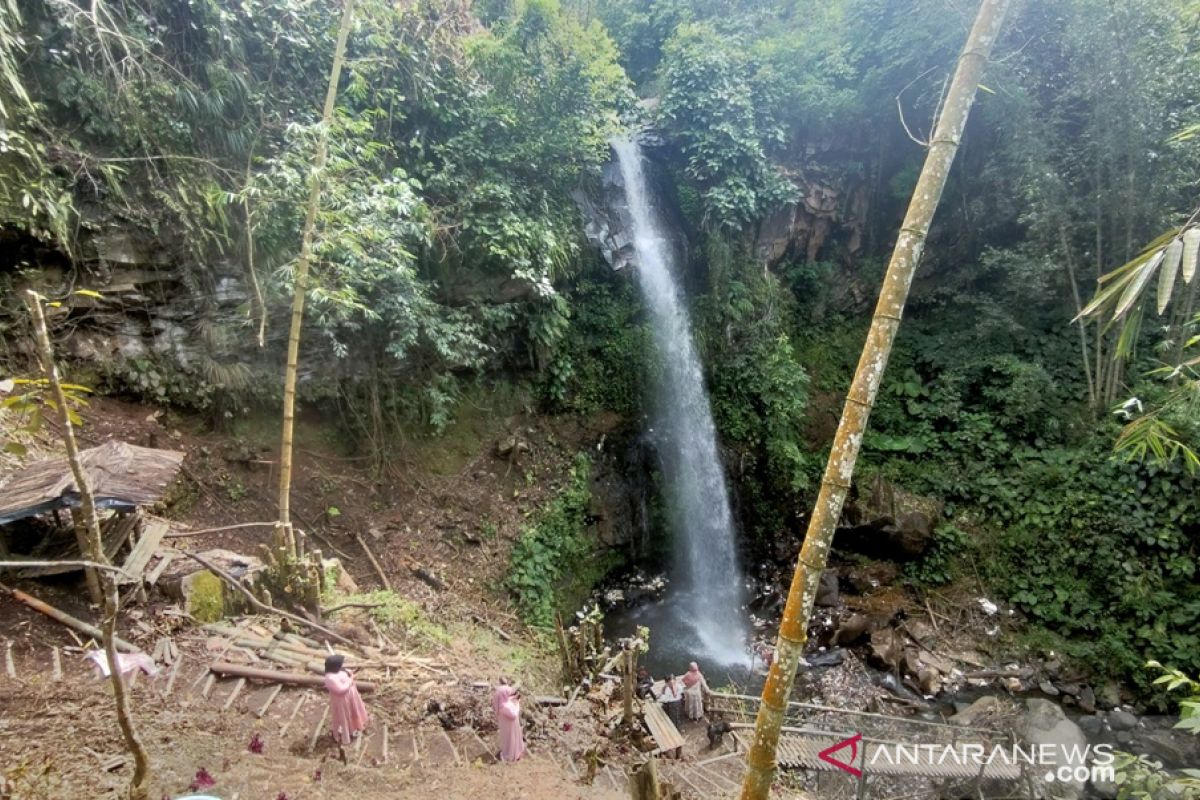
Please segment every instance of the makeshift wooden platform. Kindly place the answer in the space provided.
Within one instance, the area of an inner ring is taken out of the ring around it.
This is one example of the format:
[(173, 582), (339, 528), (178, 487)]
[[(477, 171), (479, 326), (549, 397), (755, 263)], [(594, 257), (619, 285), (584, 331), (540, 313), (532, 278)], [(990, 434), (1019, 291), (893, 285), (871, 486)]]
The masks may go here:
[(685, 742), (684, 738), (658, 702), (645, 702), (643, 706), (643, 715), (646, 726), (658, 746), (654, 753), (670, 752), (684, 746)]

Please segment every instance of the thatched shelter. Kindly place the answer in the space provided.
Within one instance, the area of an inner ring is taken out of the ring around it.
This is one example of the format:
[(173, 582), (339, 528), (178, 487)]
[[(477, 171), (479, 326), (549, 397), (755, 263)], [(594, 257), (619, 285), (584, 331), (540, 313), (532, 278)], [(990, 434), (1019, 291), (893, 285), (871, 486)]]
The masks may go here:
[[(81, 452), (81, 460), (98, 507), (123, 512), (156, 502), (178, 473), (184, 456), (183, 452), (140, 447), (121, 442), (112, 441)], [(78, 508), (80, 500), (78, 490), (69, 464), (65, 456), (37, 462), (17, 472), (0, 485), (0, 525), (63, 508)]]

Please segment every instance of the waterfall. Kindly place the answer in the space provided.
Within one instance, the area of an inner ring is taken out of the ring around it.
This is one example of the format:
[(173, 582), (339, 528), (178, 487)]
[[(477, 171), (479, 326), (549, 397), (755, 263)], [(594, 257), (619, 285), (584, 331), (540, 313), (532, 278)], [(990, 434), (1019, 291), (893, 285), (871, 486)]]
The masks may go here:
[(672, 271), (673, 256), (643, 172), (640, 147), (632, 141), (616, 141), (614, 147), (624, 183), (626, 198), (631, 215), (638, 281), (649, 311), (659, 368), (654, 376), (653, 426), (657, 434), (675, 554), (671, 598), (677, 630), (662, 632), (672, 638), (686, 636), (701, 657), (727, 664), (744, 662), (746, 626), (741, 610), (743, 581), (737, 558), (734, 529), (709, 401), (693, 340), (688, 314)]

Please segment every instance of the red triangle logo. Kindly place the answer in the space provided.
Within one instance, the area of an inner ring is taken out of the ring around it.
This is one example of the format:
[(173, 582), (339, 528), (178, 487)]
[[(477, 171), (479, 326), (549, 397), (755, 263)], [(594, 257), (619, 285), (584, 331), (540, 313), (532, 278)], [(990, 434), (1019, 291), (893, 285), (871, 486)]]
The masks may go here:
[[(820, 759), (856, 777), (862, 777), (862, 770), (851, 765), (858, 756), (858, 748), (863, 734), (859, 733), (824, 750), (820, 751), (818, 755)], [(832, 754), (847, 747), (851, 748), (849, 758), (845, 761), (835, 758)]]

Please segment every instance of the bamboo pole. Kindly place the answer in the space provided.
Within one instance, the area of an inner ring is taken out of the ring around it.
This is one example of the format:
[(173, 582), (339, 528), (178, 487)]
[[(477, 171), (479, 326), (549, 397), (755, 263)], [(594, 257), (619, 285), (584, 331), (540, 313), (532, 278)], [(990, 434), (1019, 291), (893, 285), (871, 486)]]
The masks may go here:
[(825, 568), (835, 529), (848, 493), (863, 435), (884, 373), (923, 246), (963, 132), (986, 62), (1000, 31), (1010, 0), (982, 0), (977, 17), (961, 54), (920, 175), (890, 261), (868, 335), (847, 398), (783, 612), (776, 651), (763, 692), (741, 792), (741, 800), (767, 800), (777, 766), (776, 757), (780, 729), (807, 636), (807, 629), (821, 574)]
[[(311, 687), (324, 687), (324, 676), (289, 672), (252, 667), (218, 660), (209, 666), (210, 671), (215, 674), (239, 678), (259, 680), (288, 685)], [(376, 684), (372, 682), (356, 681), (355, 685), (363, 693), (376, 691)]]
[(310, 185), (300, 250), (295, 270), (295, 282), (289, 334), (284, 389), (280, 465), (279, 498), (279, 519), (275, 543), (284, 548), (289, 558), (297, 558), (297, 543), (290, 515), (290, 490), (292, 474), (295, 395), (297, 382), (299, 345), (316, 219), (322, 185), (322, 176), (328, 155), (328, 134), (332, 121), (338, 86), (354, 9), (354, 0), (346, 0), (341, 19), (322, 115), (322, 131), (318, 141)]
[[(9, 594), (16, 600), (72, 629), (91, 637), (99, 641), (103, 641), (103, 634), (101, 629), (66, 613), (18, 589), (9, 589)], [(119, 650), (129, 653), (136, 653), (141, 652), (140, 648), (118, 637), (114, 637), (114, 642)], [(110, 663), (117, 663), (114, 659)]]
[[(86, 529), (86, 551), (82, 554), (87, 560), (102, 564), (110, 563), (103, 550), (101, 532), (96, 511), (95, 500), (81, 461), (67, 402), (59, 377), (42, 307), (42, 296), (28, 289), (26, 299), (32, 318), (39, 359), (57, 405), (57, 412), (68, 459), (80, 498), (80, 508)], [(108, 662), (112, 667), (110, 675), (119, 727), (134, 761), (134, 770), (128, 790), (129, 800), (144, 800), (148, 797), (150, 766), (148, 757), (134, 726), (125, 684), (118, 668), (116, 626), (119, 604), (119, 591), (116, 579), (109, 572), (93, 570), (92, 574), (99, 579), (103, 596), (104, 615), (101, 637)]]

